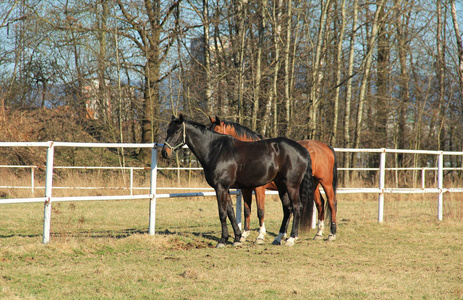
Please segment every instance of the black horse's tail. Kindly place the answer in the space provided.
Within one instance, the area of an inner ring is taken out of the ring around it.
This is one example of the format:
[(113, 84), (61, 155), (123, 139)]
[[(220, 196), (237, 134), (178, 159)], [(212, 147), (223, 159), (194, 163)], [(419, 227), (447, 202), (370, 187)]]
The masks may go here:
[(336, 194), (337, 184), (338, 179), (337, 176), (337, 160), (335, 151), (330, 145), (329, 147), (333, 154), (334, 158), (333, 173), (333, 177), (332, 186), (335, 194)]
[(300, 219), (300, 226), (301, 230), (305, 231), (306, 230), (310, 230), (312, 222), (313, 217), (314, 201), (314, 185), (312, 175), (312, 166), (311, 161), (309, 156), (307, 168), (300, 186), (299, 192), (299, 196), (302, 207)]
[[(333, 177), (332, 184), (334, 195), (334, 206), (337, 212), (337, 201), (336, 192), (338, 180), (337, 175), (337, 162), (335, 150), (330, 146), (329, 147), (332, 152), (334, 157), (333, 172)], [(331, 212), (330, 215), (331, 217)]]

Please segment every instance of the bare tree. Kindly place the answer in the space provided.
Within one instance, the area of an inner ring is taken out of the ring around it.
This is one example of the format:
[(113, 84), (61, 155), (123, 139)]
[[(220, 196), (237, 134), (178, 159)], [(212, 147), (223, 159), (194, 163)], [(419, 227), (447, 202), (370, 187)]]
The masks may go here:
[(339, 101), (341, 90), (341, 79), (342, 67), (341, 69), (342, 63), (342, 54), (343, 50), (342, 46), (344, 41), (344, 35), (346, 27), (346, 0), (341, 0), (341, 26), (339, 29), (339, 34), (337, 43), (336, 56), (336, 63), (335, 67), (336, 69), (335, 73), (336, 73), (334, 104), (334, 112), (333, 127), (330, 142), (331, 146), (335, 146), (337, 141), (338, 115), (339, 117)]
[(364, 106), (369, 77), (371, 69), (372, 59), (372, 54), (374, 47), (376, 41), (378, 37), (379, 23), (379, 17), (384, 6), (387, 0), (379, 0), (376, 4), (376, 9), (374, 17), (372, 21), (372, 25), (371, 34), (367, 46), (367, 52), (365, 55), (363, 63), (363, 75), (360, 88), (359, 99), (356, 121), (354, 140), (353, 144), (354, 148), (358, 148), (360, 144), (360, 139), (362, 131), (363, 122)]
[(458, 23), (457, 18), (457, 14), (456, 9), (455, 0), (451, 0), (450, 2), (451, 6), (451, 10), (454, 32), (455, 30), (455, 35), (457, 47), (458, 65), (458, 69), (457, 67), (458, 72), (459, 82), (461, 97), (462, 105), (463, 103), (463, 46), (462, 37), (460, 32)]
[[(125, 32), (119, 31), (123, 36), (131, 40), (143, 55), (146, 61), (143, 67), (144, 85), (144, 91), (143, 114), (141, 125), (142, 130), (141, 143), (147, 143), (156, 141), (160, 132), (160, 120), (159, 116), (160, 110), (159, 100), (160, 84), (162, 80), (161, 69), (161, 64), (166, 58), (175, 39), (175, 33), (163, 35), (161, 33), (167, 33), (166, 27), (169, 25), (169, 21), (178, 5), (178, 1), (172, 2), (165, 8), (162, 7), (163, 2), (159, 0), (152, 1), (146, 0), (143, 3), (146, 16), (146, 20), (138, 18), (131, 12), (132, 7), (139, 7), (134, 3), (126, 2), (122, 0), (116, 0), (124, 21), (129, 25), (129, 30)], [(150, 159), (150, 151), (140, 151), (140, 158), (146, 160)]]

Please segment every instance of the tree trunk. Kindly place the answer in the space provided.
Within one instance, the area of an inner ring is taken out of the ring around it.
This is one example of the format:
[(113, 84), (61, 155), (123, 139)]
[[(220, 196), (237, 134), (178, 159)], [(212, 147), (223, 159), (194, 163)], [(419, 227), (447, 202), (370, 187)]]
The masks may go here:
[(209, 43), (210, 39), (209, 16), (209, 7), (208, 0), (203, 0), (203, 12), (202, 10), (203, 27), (204, 59), (205, 57), (204, 65), (205, 79), (205, 98), (207, 109), (207, 114), (212, 115), (214, 111), (214, 107), (212, 99), (211, 72), (211, 64), (210, 47)]
[[(350, 41), (348, 68), (346, 88), (345, 112), (344, 121), (344, 148), (351, 148), (352, 146), (350, 134), (351, 104), (352, 100), (352, 82), (354, 62), (355, 49), (356, 37), (358, 28), (357, 24), (358, 16), (358, 0), (354, 0), (353, 5), (353, 12), (352, 31)], [(349, 168), (350, 166), (351, 156), (347, 154), (344, 157), (344, 168)], [(349, 178), (350, 172), (345, 172), (346, 176), (345, 180), (348, 182)]]
[(99, 112), (103, 118), (105, 123), (110, 126), (109, 120), (108, 109), (108, 99), (106, 83), (105, 72), (107, 66), (106, 63), (106, 54), (107, 42), (106, 38), (107, 26), (107, 19), (109, 15), (109, 6), (107, 0), (100, 0), (101, 6), (102, 7), (100, 25), (98, 37), (99, 42), (98, 65), (98, 79), (99, 85), (98, 89), (99, 97)]
[(257, 131), (257, 123), (258, 115), (260, 104), (261, 80), (262, 58), (262, 52), (264, 44), (264, 32), (266, 19), (265, 16), (267, 4), (267, 0), (260, 0), (259, 14), (258, 35), (257, 55), (256, 62), (256, 69), (255, 80), (253, 108), (251, 124), (251, 128), (253, 131)]
[(377, 9), (375, 14), (371, 31), (371, 35), (369, 41), (368, 40), (367, 52), (364, 58), (363, 65), (363, 75), (359, 95), (359, 101), (356, 120), (356, 124), (354, 138), (354, 148), (358, 148), (360, 144), (361, 130), (363, 119), (363, 112), (366, 92), (368, 84), (369, 75), (372, 62), (372, 54), (375, 42), (377, 38), (378, 33), (379, 21), (379, 15), (386, 1), (387, 0), (381, 0), (377, 5)]
[(278, 76), (280, 65), (280, 45), (281, 23), (280, 25), (281, 16), (282, 0), (277, 0), (273, 12), (273, 17), (274, 25), (273, 23), (274, 32), (273, 37), (274, 41), (275, 53), (273, 83), (272, 88), (273, 110), (273, 128), (272, 132), (273, 136), (279, 136), (278, 127)]
[(387, 125), (389, 112), (388, 97), (388, 87), (389, 65), (390, 49), (389, 40), (385, 18), (385, 8), (383, 5), (379, 13), (377, 23), (378, 21), (378, 29), (377, 66), (376, 97), (376, 108), (374, 121), (375, 125), (375, 138), (377, 142), (377, 146), (381, 148), (383, 147), (387, 148), (388, 135), (387, 134)]
[(462, 39), (457, 20), (456, 9), (455, 0), (451, 0), (451, 11), (456, 40), (457, 45), (458, 57), (458, 73), (459, 79), (460, 93), (462, 106), (463, 108), (463, 44)]
[[(397, 20), (397, 34), (398, 52), (400, 67), (400, 79), (399, 86), (400, 84), (399, 101), (398, 123), (397, 144), (397, 148), (402, 149), (406, 149), (407, 129), (406, 125), (407, 114), (410, 96), (409, 95), (409, 84), (410, 78), (408, 73), (407, 58), (409, 48), (408, 45), (408, 35), (409, 15), (402, 12), (399, 8), (396, 14)], [(403, 167), (404, 164), (403, 153), (399, 153), (397, 157), (398, 163), (398, 167)], [(400, 1), (402, 5), (406, 5), (409, 1)]]
[(287, 127), (283, 131), (285, 136), (287, 137), (291, 136), (291, 105), (292, 99), (291, 101), (290, 86), (290, 47), (291, 43), (292, 23), (292, 0), (288, 0), (287, 19), (286, 41), (285, 48), (285, 63), (284, 67), (285, 75), (284, 81), (285, 97), (285, 122), (284, 127)]
[(245, 26), (247, 0), (235, 0), (234, 2), (236, 18), (236, 31), (237, 45), (235, 45), (235, 49), (238, 49), (235, 54), (235, 67), (237, 68), (236, 81), (237, 85), (236, 92), (236, 97), (238, 104), (237, 112), (237, 116), (234, 120), (241, 124), (244, 120), (244, 98), (244, 57), (246, 37)]
[(342, 45), (343, 43), (346, 24), (345, 19), (345, 15), (346, 11), (345, 4), (346, 0), (341, 0), (341, 27), (339, 30), (339, 34), (337, 46), (336, 69), (336, 83), (334, 105), (333, 126), (330, 143), (333, 146), (335, 146), (337, 141), (337, 133), (338, 121), (339, 109), (340, 87), (341, 80), (342, 52)]
[(327, 16), (331, 2), (331, 0), (327, 0), (324, 4), (322, 0), (322, 11), (320, 17), (320, 26), (318, 31), (316, 52), (315, 53), (315, 57), (312, 64), (313, 68), (312, 74), (310, 74), (311, 85), (310, 87), (309, 108), (308, 139), (314, 139), (317, 125), (318, 108), (320, 103), (320, 96), (319, 94), (320, 84), (323, 77), (321, 70), (322, 60), (323, 62), (322, 55), (323, 43), (325, 27)]
[(444, 28), (444, 24), (441, 3), (439, 0), (437, 2), (437, 37), (436, 35), (437, 44), (436, 74), (438, 82), (438, 94), (437, 113), (439, 113), (435, 115), (435, 130), (433, 130), (433, 134), (436, 129), (437, 141), (437, 146), (439, 150), (444, 150), (444, 142), (445, 130), (443, 129), (445, 116), (445, 64), (446, 66), (445, 57), (445, 34), (443, 34)]

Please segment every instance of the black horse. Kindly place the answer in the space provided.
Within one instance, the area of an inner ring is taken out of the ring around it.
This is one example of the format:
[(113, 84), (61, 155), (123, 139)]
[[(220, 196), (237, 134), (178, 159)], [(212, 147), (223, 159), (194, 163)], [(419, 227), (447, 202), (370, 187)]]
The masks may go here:
[(283, 206), (284, 216), (280, 229), (280, 234), (286, 232), (291, 212), (293, 216), (293, 224), (290, 237), (286, 240), (286, 245), (293, 245), (298, 236), (299, 223), (303, 220), (302, 224), (311, 224), (312, 211), (314, 203), (311, 161), (309, 153), (305, 148), (294, 141), (284, 138), (278, 138), (252, 142), (244, 142), (229, 136), (220, 134), (210, 130), (204, 125), (185, 119), (181, 114), (178, 119), (173, 116), (168, 128), (166, 140), (162, 150), (162, 154), (164, 158), (170, 157), (171, 153), (186, 144), (195, 155), (203, 167), (206, 180), (210, 186), (215, 189), (222, 228), (222, 234), (217, 247), (224, 247), (229, 237), (226, 221), (228, 215), (234, 231), (235, 237), (233, 245), (240, 245), (241, 232), (236, 221), (229, 190), (231, 188), (250, 188), (260, 186), (274, 181), (278, 189)]

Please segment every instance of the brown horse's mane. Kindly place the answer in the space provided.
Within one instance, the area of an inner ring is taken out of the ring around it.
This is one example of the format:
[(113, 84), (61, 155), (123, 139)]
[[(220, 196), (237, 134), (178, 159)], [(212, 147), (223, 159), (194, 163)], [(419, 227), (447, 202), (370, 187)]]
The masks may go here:
[(247, 127), (235, 122), (229, 121), (223, 121), (224, 125), (227, 126), (233, 127), (237, 136), (237, 137), (244, 138), (252, 140), (262, 140), (263, 138), (261, 135), (253, 131)]

